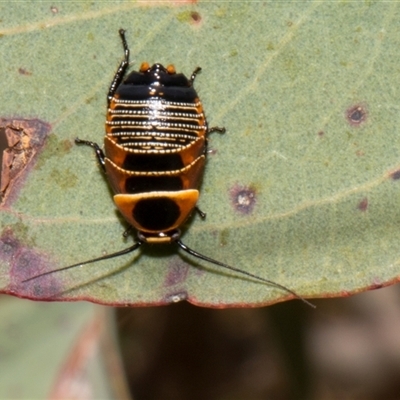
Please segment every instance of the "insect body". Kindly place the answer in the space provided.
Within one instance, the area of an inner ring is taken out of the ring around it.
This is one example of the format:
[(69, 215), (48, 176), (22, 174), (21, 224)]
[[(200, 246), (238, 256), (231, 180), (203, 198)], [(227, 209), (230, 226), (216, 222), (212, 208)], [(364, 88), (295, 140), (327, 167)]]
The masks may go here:
[[(123, 44), (125, 56), (121, 62), (108, 91), (108, 107), (104, 145), (104, 153), (97, 143), (76, 138), (76, 143), (90, 146), (95, 150), (97, 158), (115, 193), (114, 202), (123, 216), (136, 231), (137, 239), (133, 246), (118, 252), (63, 268), (58, 271), (114, 257), (134, 251), (144, 243), (159, 244), (168, 244), (175, 243), (184, 251), (198, 258), (273, 285), (290, 293), (309, 304), (306, 300), (284, 286), (210, 258), (194, 251), (181, 242), (179, 229), (195, 209), (204, 217), (205, 216), (196, 206), (199, 196), (199, 187), (204, 169), (208, 135), (215, 131), (223, 133), (226, 129), (217, 127), (209, 128), (204, 115), (201, 102), (193, 86), (194, 79), (201, 68), (196, 69), (189, 79), (184, 75), (176, 73), (174, 66), (164, 67), (160, 64), (142, 64), (139, 71), (133, 71), (124, 79), (129, 63), (129, 50), (125, 37), (125, 32), (122, 28), (119, 32)], [(54, 272), (50, 271), (27, 280)]]
[[(115, 192), (114, 200), (119, 210), (128, 222), (138, 231), (140, 239), (145, 242), (168, 243), (179, 235), (178, 229), (189, 216), (195, 207), (199, 196), (198, 189), (204, 168), (207, 136), (209, 132), (200, 101), (192, 85), (196, 71), (189, 80), (182, 74), (176, 74), (172, 65), (165, 68), (159, 64), (151, 66), (143, 62), (139, 72), (132, 72), (123, 83), (119, 85), (115, 93), (110, 93), (106, 127), (104, 164), (106, 173)], [(220, 127), (211, 129), (222, 131)]]

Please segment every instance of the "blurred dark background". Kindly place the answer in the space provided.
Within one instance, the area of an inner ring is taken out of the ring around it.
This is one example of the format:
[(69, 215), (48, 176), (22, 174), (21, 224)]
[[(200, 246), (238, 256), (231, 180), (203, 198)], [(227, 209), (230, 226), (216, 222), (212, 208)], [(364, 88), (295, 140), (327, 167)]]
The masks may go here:
[(388, 288), (367, 292), (347, 298), (314, 300), (317, 307), (315, 311), (299, 301), (291, 301), (263, 308), (245, 309), (208, 309), (196, 307), (184, 302), (165, 307), (116, 309), (122, 353), (132, 394), (135, 400), (173, 400), (268, 399), (310, 399), (327, 400), (336, 399), (391, 400), (400, 399), (400, 287), (393, 286)]

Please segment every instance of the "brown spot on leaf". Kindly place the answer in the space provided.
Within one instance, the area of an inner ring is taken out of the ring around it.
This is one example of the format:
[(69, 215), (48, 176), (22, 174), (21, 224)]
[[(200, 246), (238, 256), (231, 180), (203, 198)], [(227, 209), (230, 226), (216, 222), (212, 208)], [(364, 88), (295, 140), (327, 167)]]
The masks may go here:
[(228, 229), (223, 229), (220, 231), (219, 240), (219, 245), (222, 246), (226, 246), (228, 244), (228, 240), (230, 232)]
[(31, 170), (38, 153), (43, 147), (46, 138), (50, 130), (50, 125), (38, 119), (10, 119), (0, 118), (0, 204), (3, 206), (6, 200), (13, 201), (19, 188), (26, 176), (27, 172)]
[(194, 24), (197, 24), (201, 23), (202, 18), (201, 17), (200, 13), (199, 13), (195, 11), (191, 12), (190, 15), (191, 19)]
[(164, 281), (164, 286), (172, 286), (181, 283), (185, 281), (187, 277), (189, 269), (189, 265), (183, 262), (180, 261), (176, 262), (176, 261), (168, 268), (168, 272)]
[(400, 179), (400, 170), (399, 170), (392, 172), (390, 175), (393, 180), (397, 180)]
[(24, 75), (28, 75), (28, 76), (32, 75), (32, 72), (29, 71), (24, 68), (20, 67), (18, 70), (19, 74)]
[(324, 135), (324, 130), (323, 132), (322, 130), (318, 132), (318, 136), (321, 137)]
[(53, 14), (57, 14), (59, 11), (57, 7), (56, 6), (52, 6), (51, 5), (50, 10)]
[(368, 289), (371, 290), (375, 290), (383, 288), (385, 286), (381, 283), (372, 283), (374, 284), (370, 285)]
[(256, 201), (256, 192), (254, 188), (250, 186), (249, 187), (245, 186), (236, 185), (230, 190), (231, 200), (234, 208), (238, 211), (243, 214), (249, 214), (253, 211)]
[(368, 115), (367, 110), (365, 106), (360, 104), (359, 104), (351, 106), (347, 109), (346, 113), (346, 117), (350, 125), (355, 126), (359, 126), (366, 121), (367, 115)]
[(9, 265), (9, 285), (3, 292), (33, 299), (48, 299), (61, 292), (61, 283), (57, 277), (57, 273), (40, 277), (36, 280), (25, 282), (23, 281), (49, 270), (52, 266), (46, 256), (24, 245), (16, 238), (12, 229), (7, 228), (1, 233), (0, 240), (0, 258), (2, 262)]
[(359, 203), (357, 207), (358, 209), (359, 210), (363, 212), (367, 210), (368, 206), (368, 200), (367, 198), (363, 198)]

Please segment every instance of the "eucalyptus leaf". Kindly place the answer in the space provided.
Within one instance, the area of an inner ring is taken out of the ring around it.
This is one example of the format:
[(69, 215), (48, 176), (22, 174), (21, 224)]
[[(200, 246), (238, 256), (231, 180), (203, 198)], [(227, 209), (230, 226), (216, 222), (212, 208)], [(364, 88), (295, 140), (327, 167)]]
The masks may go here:
[(188, 77), (197, 66), (203, 67), (194, 84), (203, 102), (210, 126), (226, 126), (227, 134), (210, 136), (210, 151), (198, 206), (208, 214), (204, 222), (196, 215), (185, 225), (182, 241), (197, 251), (225, 263), (282, 284), (305, 297), (343, 296), (396, 282), (400, 272), (397, 250), (400, 237), (400, 152), (397, 144), (400, 92), (397, 88), (400, 28), (400, 13), (397, 2), (290, 1), (256, 2), (79, 2), (58, 1), (55, 7), (46, 2), (28, 1), (21, 3), (4, 2), (0, 4), (2, 19), (0, 30), (2, 100), (1, 119), (36, 120), (49, 127), (43, 147), (27, 165), (24, 175), (11, 183), (15, 190), (0, 207), (0, 291), (39, 300), (86, 300), (113, 305), (157, 305), (185, 299), (197, 305), (216, 307), (266, 305), (292, 297), (282, 290), (184, 255), (174, 246), (143, 246), (137, 253), (48, 275), (22, 284), (29, 276), (108, 254), (132, 245), (132, 239), (121, 237), (127, 225), (116, 212), (111, 192), (91, 150), (73, 145), (75, 136), (102, 144), (108, 87), (123, 54), (117, 30), (124, 27), (131, 50), (131, 68), (137, 69), (141, 62), (173, 64)]

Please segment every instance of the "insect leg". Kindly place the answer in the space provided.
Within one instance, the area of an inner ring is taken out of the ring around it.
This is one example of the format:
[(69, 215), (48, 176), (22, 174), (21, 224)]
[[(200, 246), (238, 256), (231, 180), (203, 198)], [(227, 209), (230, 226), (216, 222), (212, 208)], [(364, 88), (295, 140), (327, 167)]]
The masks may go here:
[(190, 84), (193, 85), (193, 83), (197, 75), (201, 70), (201, 67), (197, 67), (193, 72), (189, 80)]
[(133, 227), (131, 226), (129, 226), (123, 233), (123, 235), (122, 233), (123, 238), (127, 238), (132, 232), (133, 231)]
[(209, 134), (215, 132), (217, 132), (221, 134), (225, 133), (226, 131), (225, 127), (213, 127), (209, 128), (207, 133)]
[(93, 148), (95, 151), (99, 164), (104, 172), (105, 172), (105, 155), (103, 151), (99, 146), (98, 144), (90, 141), (82, 140), (78, 138), (76, 138), (75, 141), (76, 144), (82, 144), (87, 145)]
[(200, 215), (201, 219), (205, 220), (203, 219), (205, 219), (207, 214), (199, 209), (200, 208), (196, 206), (195, 209), (196, 212)]
[(124, 58), (121, 62), (116, 73), (115, 74), (112, 82), (109, 88), (108, 95), (108, 106), (110, 102), (122, 80), (127, 69), (129, 64), (129, 56), (130, 52), (125, 36), (125, 30), (120, 28), (119, 33), (121, 38), (124, 50)]

